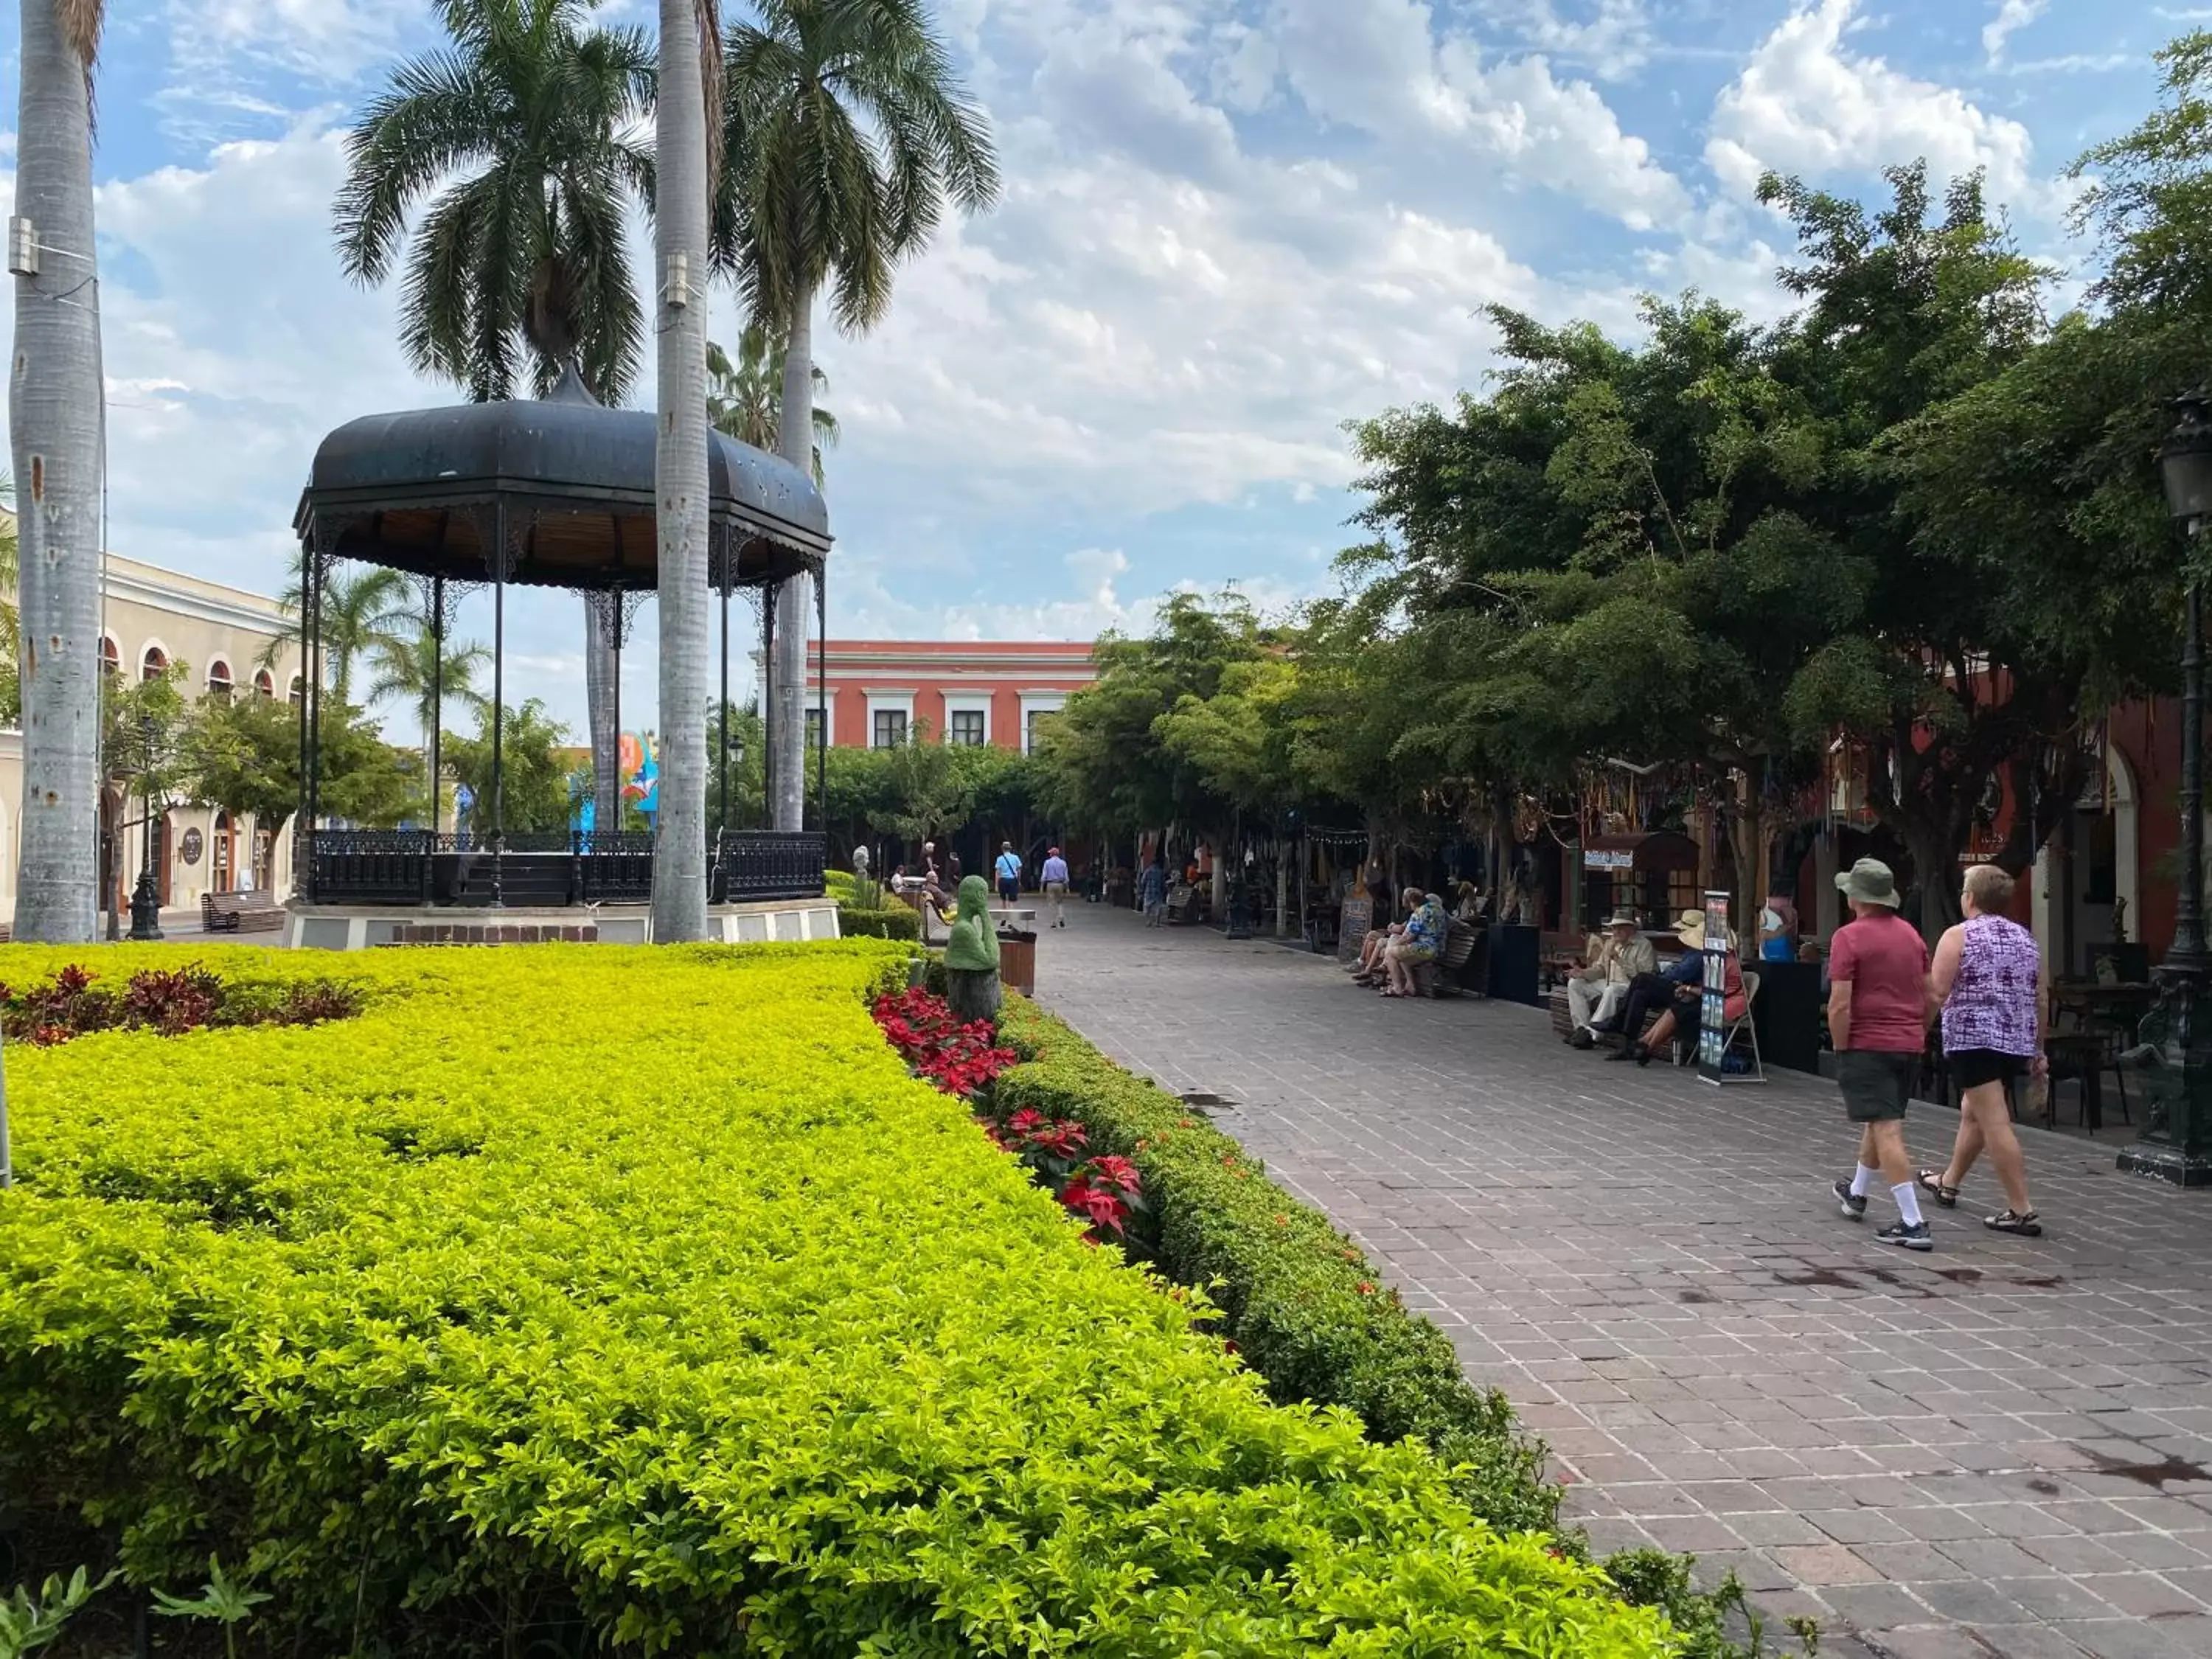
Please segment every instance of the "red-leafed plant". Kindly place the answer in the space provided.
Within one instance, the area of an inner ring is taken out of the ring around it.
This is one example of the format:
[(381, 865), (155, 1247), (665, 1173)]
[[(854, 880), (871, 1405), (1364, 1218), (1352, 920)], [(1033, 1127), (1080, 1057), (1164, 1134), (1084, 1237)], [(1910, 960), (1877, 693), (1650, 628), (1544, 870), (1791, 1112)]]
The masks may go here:
[(885, 1037), (915, 1073), (953, 1096), (969, 1100), (1006, 1068), (1018, 1062), (1015, 1051), (997, 1046), (995, 1033), (988, 1022), (959, 1022), (944, 1000), (918, 988), (896, 995), (878, 998), (872, 1012)]
[(207, 1028), (282, 1024), (301, 1025), (352, 1017), (362, 1009), (358, 993), (331, 981), (295, 984), (273, 1000), (266, 992), (238, 990), (198, 963), (172, 970), (145, 969), (132, 974), (119, 990), (99, 984), (100, 975), (73, 963), (62, 969), (51, 982), (23, 989), (0, 983), (0, 1030), (9, 1039), (48, 1048), (88, 1034), (111, 1030), (150, 1030), (170, 1037)]
[[(1066, 1208), (1088, 1222), (1092, 1240), (1128, 1243), (1131, 1218), (1146, 1213), (1140, 1175), (1133, 1162), (1125, 1157), (1091, 1154), (1088, 1133), (1080, 1122), (1024, 1109), (1000, 1123), (984, 1115), (975, 1120), (994, 1143), (1018, 1158)], [(975, 1100), (1000, 1073), (1019, 1060), (1014, 1050), (997, 1046), (995, 1030), (986, 1022), (959, 1022), (943, 999), (918, 988), (878, 999), (872, 1013), (884, 1036), (916, 1074), (962, 1099)]]

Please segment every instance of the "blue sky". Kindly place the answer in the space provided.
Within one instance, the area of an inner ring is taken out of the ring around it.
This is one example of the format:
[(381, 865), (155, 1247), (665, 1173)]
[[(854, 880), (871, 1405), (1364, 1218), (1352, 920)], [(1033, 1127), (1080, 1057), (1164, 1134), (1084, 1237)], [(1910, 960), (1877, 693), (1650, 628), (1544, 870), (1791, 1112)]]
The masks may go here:
[[(2110, 0), (939, 0), (941, 24), (995, 125), (1007, 188), (997, 213), (949, 232), (906, 272), (890, 320), (865, 340), (817, 336), (846, 437), (830, 458), (833, 632), (908, 636), (1088, 637), (1106, 625), (1141, 626), (1164, 590), (1235, 581), (1271, 606), (1326, 591), (1356, 502), (1343, 422), (1480, 383), (1494, 338), (1476, 311), (1493, 301), (1632, 334), (1638, 294), (1696, 287), (1760, 315), (1774, 314), (1785, 228), (1751, 199), (1764, 167), (1868, 191), (1881, 166), (1923, 155), (1939, 175), (1983, 166), (2026, 246), (2080, 270), (2086, 253), (2063, 234), (2067, 162), (2150, 106), (2155, 46), (2212, 19), (2212, 8)], [(319, 435), (353, 415), (445, 400), (398, 362), (390, 293), (358, 293), (337, 274), (328, 228), (345, 120), (398, 60), (434, 40), (424, 0), (111, 0), (97, 161), (112, 432), (112, 545), (128, 554), (253, 586), (280, 584), (294, 500)], [(550, 597), (515, 608), (515, 681), (581, 727), (580, 611)], [(651, 611), (625, 676), (625, 708), (651, 707)], [(12, 120), (16, 20), (0, 12), (1, 118)], [(608, 16), (647, 16), (647, 0), (607, 0)], [(733, 307), (718, 298), (716, 333), (735, 336)]]

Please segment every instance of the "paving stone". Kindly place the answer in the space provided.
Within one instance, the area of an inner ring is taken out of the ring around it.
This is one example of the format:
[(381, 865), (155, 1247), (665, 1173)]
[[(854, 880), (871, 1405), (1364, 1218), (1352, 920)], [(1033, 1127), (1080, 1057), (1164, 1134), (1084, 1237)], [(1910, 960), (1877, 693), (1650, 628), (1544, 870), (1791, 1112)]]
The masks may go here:
[[(1753, 1601), (1776, 1623), (1790, 1610), (1821, 1619), (1826, 1656), (1947, 1659), (1970, 1632), (1974, 1659), (2209, 1659), (2211, 1648), (2212, 1483), (2184, 1478), (2212, 1455), (2212, 1312), (2201, 1265), (2212, 1256), (2212, 1199), (2119, 1176), (2109, 1147), (2022, 1126), (2031, 1181), (2050, 1231), (2035, 1242), (1990, 1236), (1975, 1220), (1999, 1200), (1981, 1171), (1958, 1211), (1933, 1212), (1938, 1250), (1904, 1259), (1836, 1213), (1826, 1182), (1850, 1166), (1853, 1140), (1830, 1083), (1778, 1071), (1765, 1085), (1715, 1089), (1681, 1070), (1613, 1066), (1559, 1045), (1540, 1011), (1477, 1000), (1393, 1003), (1357, 992), (1328, 963), (1265, 940), (1232, 943), (1200, 929), (1146, 930), (1128, 915), (1086, 905), (1040, 945), (1041, 995), (1115, 1058), (1170, 1085), (1237, 1102), (1213, 1116), (1283, 1183), (1348, 1230), (1412, 1306), (1443, 1327), (1473, 1381), (1503, 1389), (1577, 1477), (1567, 1504), (1603, 1549), (1652, 1542), (1654, 1530), (1730, 1542), (1709, 1556), (1762, 1564)], [(1925, 1160), (1949, 1142), (1951, 1115), (1916, 1105), (1907, 1142)]]

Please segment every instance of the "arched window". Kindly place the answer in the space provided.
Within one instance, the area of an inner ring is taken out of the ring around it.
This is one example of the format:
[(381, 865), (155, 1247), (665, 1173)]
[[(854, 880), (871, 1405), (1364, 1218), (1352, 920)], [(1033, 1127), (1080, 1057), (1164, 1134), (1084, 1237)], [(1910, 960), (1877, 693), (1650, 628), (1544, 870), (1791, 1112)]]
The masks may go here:
[(167, 672), (169, 666), (169, 657), (160, 646), (149, 644), (146, 648), (142, 661), (142, 681), (150, 682)]
[(289, 702), (295, 706), (300, 706), (304, 701), (304, 683), (301, 676), (295, 674), (291, 678), (289, 691)]
[(100, 642), (100, 660), (103, 672), (110, 675), (119, 673), (120, 661), (119, 646), (112, 637), (103, 636)]
[(257, 672), (254, 683), (257, 692), (264, 698), (273, 700), (275, 694), (275, 681), (272, 672), (265, 667)]
[(207, 690), (210, 695), (228, 702), (233, 691), (232, 672), (227, 661), (218, 657), (210, 663), (207, 676)]

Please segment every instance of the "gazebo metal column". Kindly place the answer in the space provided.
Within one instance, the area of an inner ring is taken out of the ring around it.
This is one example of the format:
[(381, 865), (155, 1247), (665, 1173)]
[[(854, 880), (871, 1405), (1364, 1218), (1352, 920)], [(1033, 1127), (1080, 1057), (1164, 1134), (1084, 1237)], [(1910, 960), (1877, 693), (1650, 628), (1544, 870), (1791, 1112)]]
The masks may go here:
[(442, 825), (441, 775), (442, 676), (446, 631), (444, 575), (441, 572), (431, 578), (433, 678), (430, 730), (428, 734), (430, 826), (434, 844)]
[(817, 790), (821, 832), (823, 836), (826, 860), (829, 836), (827, 757), (830, 734), (827, 694), (826, 588), (826, 562), (815, 580), (817, 633)]
[(780, 586), (769, 588), (763, 597), (763, 647), (759, 702), (764, 734), (762, 747), (763, 778), (763, 830), (773, 829), (773, 810), (775, 744), (775, 718), (774, 710), (775, 613)]
[(492, 908), (503, 908), (503, 708), (504, 598), (509, 556), (507, 507), (503, 498), (495, 504), (495, 538), (492, 553), (495, 604), (494, 690), (492, 732)]
[(720, 641), (719, 737), (720, 747), (718, 834), (726, 834), (730, 825), (730, 718), (729, 655), (730, 636), (729, 603), (732, 592), (732, 550), (726, 537), (720, 565)]

